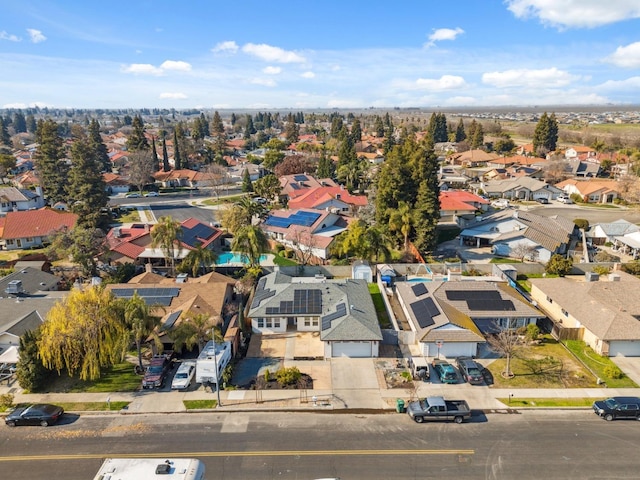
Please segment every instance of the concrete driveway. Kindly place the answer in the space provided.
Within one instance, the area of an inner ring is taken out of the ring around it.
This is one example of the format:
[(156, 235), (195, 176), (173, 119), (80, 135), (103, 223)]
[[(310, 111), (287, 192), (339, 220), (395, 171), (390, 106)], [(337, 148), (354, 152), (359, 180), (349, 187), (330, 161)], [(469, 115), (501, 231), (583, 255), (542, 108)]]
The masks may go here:
[(615, 357), (611, 357), (611, 360), (630, 378), (637, 384), (640, 385), (640, 357), (631, 357), (617, 356)]

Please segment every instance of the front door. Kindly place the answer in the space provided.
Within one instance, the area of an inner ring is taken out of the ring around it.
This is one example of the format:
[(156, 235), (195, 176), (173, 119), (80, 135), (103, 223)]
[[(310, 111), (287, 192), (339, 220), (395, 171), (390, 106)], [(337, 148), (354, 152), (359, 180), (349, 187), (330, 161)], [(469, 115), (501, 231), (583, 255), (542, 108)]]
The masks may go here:
[(297, 324), (296, 317), (287, 317), (287, 330), (297, 330)]

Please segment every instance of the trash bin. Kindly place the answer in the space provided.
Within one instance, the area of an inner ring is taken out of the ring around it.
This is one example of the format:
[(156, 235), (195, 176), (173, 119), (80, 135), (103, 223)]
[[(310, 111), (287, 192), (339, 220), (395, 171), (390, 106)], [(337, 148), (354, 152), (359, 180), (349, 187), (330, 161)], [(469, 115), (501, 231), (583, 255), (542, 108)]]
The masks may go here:
[(399, 413), (405, 413), (405, 404), (404, 400), (400, 399), (397, 399), (396, 402), (396, 411)]

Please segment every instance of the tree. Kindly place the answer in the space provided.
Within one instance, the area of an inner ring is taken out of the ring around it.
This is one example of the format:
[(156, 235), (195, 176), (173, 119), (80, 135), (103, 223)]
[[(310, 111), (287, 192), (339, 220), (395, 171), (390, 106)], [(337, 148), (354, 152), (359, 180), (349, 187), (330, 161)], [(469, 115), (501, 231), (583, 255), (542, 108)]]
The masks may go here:
[(47, 249), (50, 256), (57, 259), (67, 258), (80, 266), (85, 277), (93, 277), (98, 275), (97, 268), (98, 262), (107, 255), (108, 249), (105, 243), (105, 234), (100, 228), (77, 226), (71, 230), (61, 230), (50, 237), (51, 243)]
[(16, 135), (18, 133), (23, 133), (27, 132), (27, 128), (26, 121), (25, 117), (21, 110), (17, 110), (14, 114), (13, 125)]
[(38, 347), (37, 343), (40, 336), (39, 330), (28, 330), (19, 338), (19, 358), (16, 369), (16, 374), (18, 382), (21, 388), (29, 392), (34, 392), (40, 389), (46, 379), (49, 372), (44, 366), (38, 352)]
[(254, 182), (254, 191), (260, 196), (270, 201), (274, 201), (277, 197), (281, 191), (281, 187), (280, 182), (276, 176), (272, 174), (269, 174), (259, 179)]
[(36, 139), (39, 145), (35, 157), (35, 162), (37, 169), (39, 179), (49, 203), (52, 205), (60, 201), (66, 201), (66, 195), (65, 186), (67, 182), (67, 177), (68, 167), (65, 160), (65, 153), (63, 140), (58, 131), (58, 124), (53, 120), (49, 119), (39, 121), (36, 135)]
[(89, 146), (93, 154), (95, 160), (100, 167), (101, 171), (110, 172), (111, 170), (111, 162), (108, 155), (108, 150), (102, 139), (100, 132), (100, 127), (98, 121), (92, 118), (88, 128), (88, 137)]
[(198, 273), (201, 269), (203, 274), (206, 273), (210, 266), (216, 262), (217, 256), (215, 252), (199, 244), (198, 244), (186, 255), (181, 264), (181, 270), (188, 269), (194, 278), (198, 276)]
[(258, 227), (250, 225), (242, 227), (236, 232), (231, 249), (240, 253), (248, 259), (249, 265), (252, 268), (259, 267), (260, 263), (260, 256), (268, 250), (268, 242), (263, 231)]
[(402, 233), (404, 250), (408, 252), (409, 244), (409, 236), (414, 224), (414, 216), (411, 207), (408, 203), (402, 202), (398, 205), (398, 208), (391, 211), (389, 215), (389, 222), (388, 220), (389, 229), (393, 232), (397, 232)]
[(301, 174), (311, 170), (311, 166), (307, 157), (300, 155), (288, 155), (279, 163), (274, 167), (274, 174), (279, 178), (283, 176), (297, 174)]
[(372, 262), (386, 261), (391, 255), (391, 241), (385, 231), (385, 230), (377, 226), (366, 228), (365, 235), (366, 249), (365, 258)]
[(10, 135), (6, 124), (2, 118), (0, 118), (0, 145), (4, 145), (7, 147), (11, 147), (11, 137)]
[(559, 254), (553, 254), (545, 266), (545, 272), (549, 274), (556, 274), (562, 277), (570, 273), (573, 266), (573, 261)]
[(536, 245), (525, 242), (520, 242), (511, 247), (511, 256), (516, 258), (524, 262), (525, 259), (528, 258), (534, 262), (537, 257), (538, 251)]
[(173, 141), (174, 145), (174, 170), (178, 170), (182, 169), (182, 162), (180, 150), (179, 145), (178, 130), (176, 127), (174, 130), (174, 137)]
[(153, 137), (152, 138), (152, 156), (154, 168), (154, 172), (160, 171), (159, 170), (159, 162), (155, 140), (155, 136)]
[(208, 342), (214, 336), (217, 343), (224, 340), (219, 326), (220, 318), (215, 318), (203, 313), (197, 313), (189, 311), (184, 314), (184, 318), (172, 331), (172, 337), (174, 340), (174, 348), (179, 351), (184, 347), (190, 351), (197, 345), (200, 352)]
[(425, 144), (417, 147), (414, 175), (415, 181), (420, 182), (414, 207), (414, 226), (415, 236), (413, 240), (416, 247), (422, 253), (434, 250), (437, 242), (437, 225), (441, 218), (440, 213), (438, 166), (438, 159), (433, 149), (433, 145), (429, 139)]
[(545, 157), (546, 153), (555, 151), (558, 139), (558, 124), (554, 113), (550, 117), (545, 111), (536, 125), (532, 142), (534, 153), (541, 157)]
[(446, 142), (448, 140), (447, 123), (446, 117), (444, 113), (433, 113), (430, 118), (430, 120), (427, 131), (428, 131), (434, 143), (442, 142)]
[(6, 176), (14, 169), (16, 168), (16, 158), (10, 154), (0, 153), (0, 178), (2, 183), (4, 185)]
[(164, 138), (163, 140), (163, 149), (162, 153), (163, 157), (163, 171), (166, 172), (170, 171), (170, 167), (169, 158), (167, 150), (166, 140)]
[(367, 228), (363, 221), (358, 220), (350, 223), (348, 228), (337, 236), (332, 243), (331, 248), (332, 253), (340, 257), (344, 255), (346, 258), (353, 257), (362, 259), (367, 257), (369, 252), (369, 246), (367, 242)]
[(84, 290), (75, 289), (64, 299), (54, 305), (47, 315), (45, 322), (41, 325), (41, 335), (37, 342), (39, 354), (45, 367), (57, 370), (59, 374), (65, 368), (71, 377), (78, 373), (82, 380), (94, 380), (100, 377), (102, 368), (122, 361), (128, 344), (128, 333), (124, 323), (122, 303), (116, 300), (111, 291), (98, 287), (91, 287)]
[(318, 164), (317, 168), (316, 173), (317, 178), (321, 179), (326, 178), (330, 179), (334, 178), (335, 170), (335, 166), (332, 160), (328, 157), (326, 153), (326, 149), (323, 147), (321, 151), (321, 155)]
[(163, 345), (156, 329), (160, 326), (160, 318), (156, 316), (151, 315), (149, 307), (144, 299), (138, 295), (137, 290), (133, 296), (125, 302), (124, 309), (124, 321), (136, 346), (138, 361), (138, 366), (140, 371), (144, 370), (142, 359), (142, 346), (150, 339), (153, 341), (158, 351), (162, 351)]
[(37, 124), (35, 118), (33, 114), (29, 114), (26, 118), (27, 127), (27, 131), (32, 134), (36, 134)]
[(171, 271), (173, 275), (175, 264), (176, 255), (183, 249), (180, 242), (183, 234), (181, 224), (170, 216), (162, 216), (153, 228), (151, 232), (152, 241), (151, 244), (152, 248), (160, 247), (163, 252), (165, 260), (165, 266), (171, 265)]
[(376, 179), (376, 195), (375, 199), (376, 213), (376, 221), (380, 224), (384, 225), (388, 224), (390, 212), (397, 208), (401, 202), (413, 204), (412, 192), (416, 191), (415, 182), (412, 175), (412, 169), (408, 158), (398, 145), (392, 150), (383, 164)]
[(460, 118), (456, 128), (455, 133), (454, 141), (457, 143), (464, 141), (467, 137), (467, 135), (465, 132), (464, 123), (462, 118)]
[(248, 168), (245, 168), (243, 173), (242, 182), (242, 190), (241, 188), (242, 193), (249, 193), (253, 192), (253, 185), (249, 172)]
[(514, 329), (508, 327), (504, 329), (500, 328), (500, 326), (495, 326), (499, 333), (488, 336), (487, 340), (491, 348), (498, 353), (506, 357), (506, 362), (504, 371), (501, 373), (504, 378), (512, 378), (514, 375), (511, 369), (511, 359), (514, 355), (522, 346), (522, 342)]
[(149, 149), (149, 145), (145, 135), (145, 131), (143, 122), (140, 116), (136, 115), (133, 119), (132, 124), (133, 129), (132, 132), (127, 140), (126, 144), (128, 151), (134, 152), (136, 151), (147, 150)]
[(129, 179), (130, 183), (136, 186), (141, 194), (146, 185), (153, 182), (154, 162), (151, 152), (147, 151), (138, 151), (133, 153), (129, 154)]
[(109, 201), (104, 178), (102, 172), (104, 165), (97, 157), (97, 153), (91, 146), (89, 139), (83, 138), (75, 141), (71, 149), (72, 165), (69, 171), (66, 188), (68, 200), (71, 205), (71, 211), (79, 215), (79, 224), (95, 228), (100, 213), (100, 209), (106, 206)]

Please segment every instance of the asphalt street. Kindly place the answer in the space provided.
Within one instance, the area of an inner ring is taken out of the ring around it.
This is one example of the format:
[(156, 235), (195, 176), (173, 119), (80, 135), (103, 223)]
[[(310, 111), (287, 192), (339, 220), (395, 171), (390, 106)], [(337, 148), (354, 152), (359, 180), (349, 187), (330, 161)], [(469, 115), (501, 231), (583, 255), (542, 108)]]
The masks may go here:
[(54, 427), (0, 427), (0, 470), (2, 478), (86, 480), (93, 477), (105, 457), (131, 455), (163, 459), (178, 456), (192, 456), (203, 460), (207, 469), (207, 479), (310, 479), (337, 477), (343, 479), (525, 479), (637, 479), (637, 451), (640, 446), (639, 421), (606, 422), (587, 411), (555, 410), (484, 415), (477, 414), (466, 424), (440, 423), (416, 424), (403, 414), (368, 415), (301, 413), (266, 413), (262, 412), (129, 416), (71, 416)]

